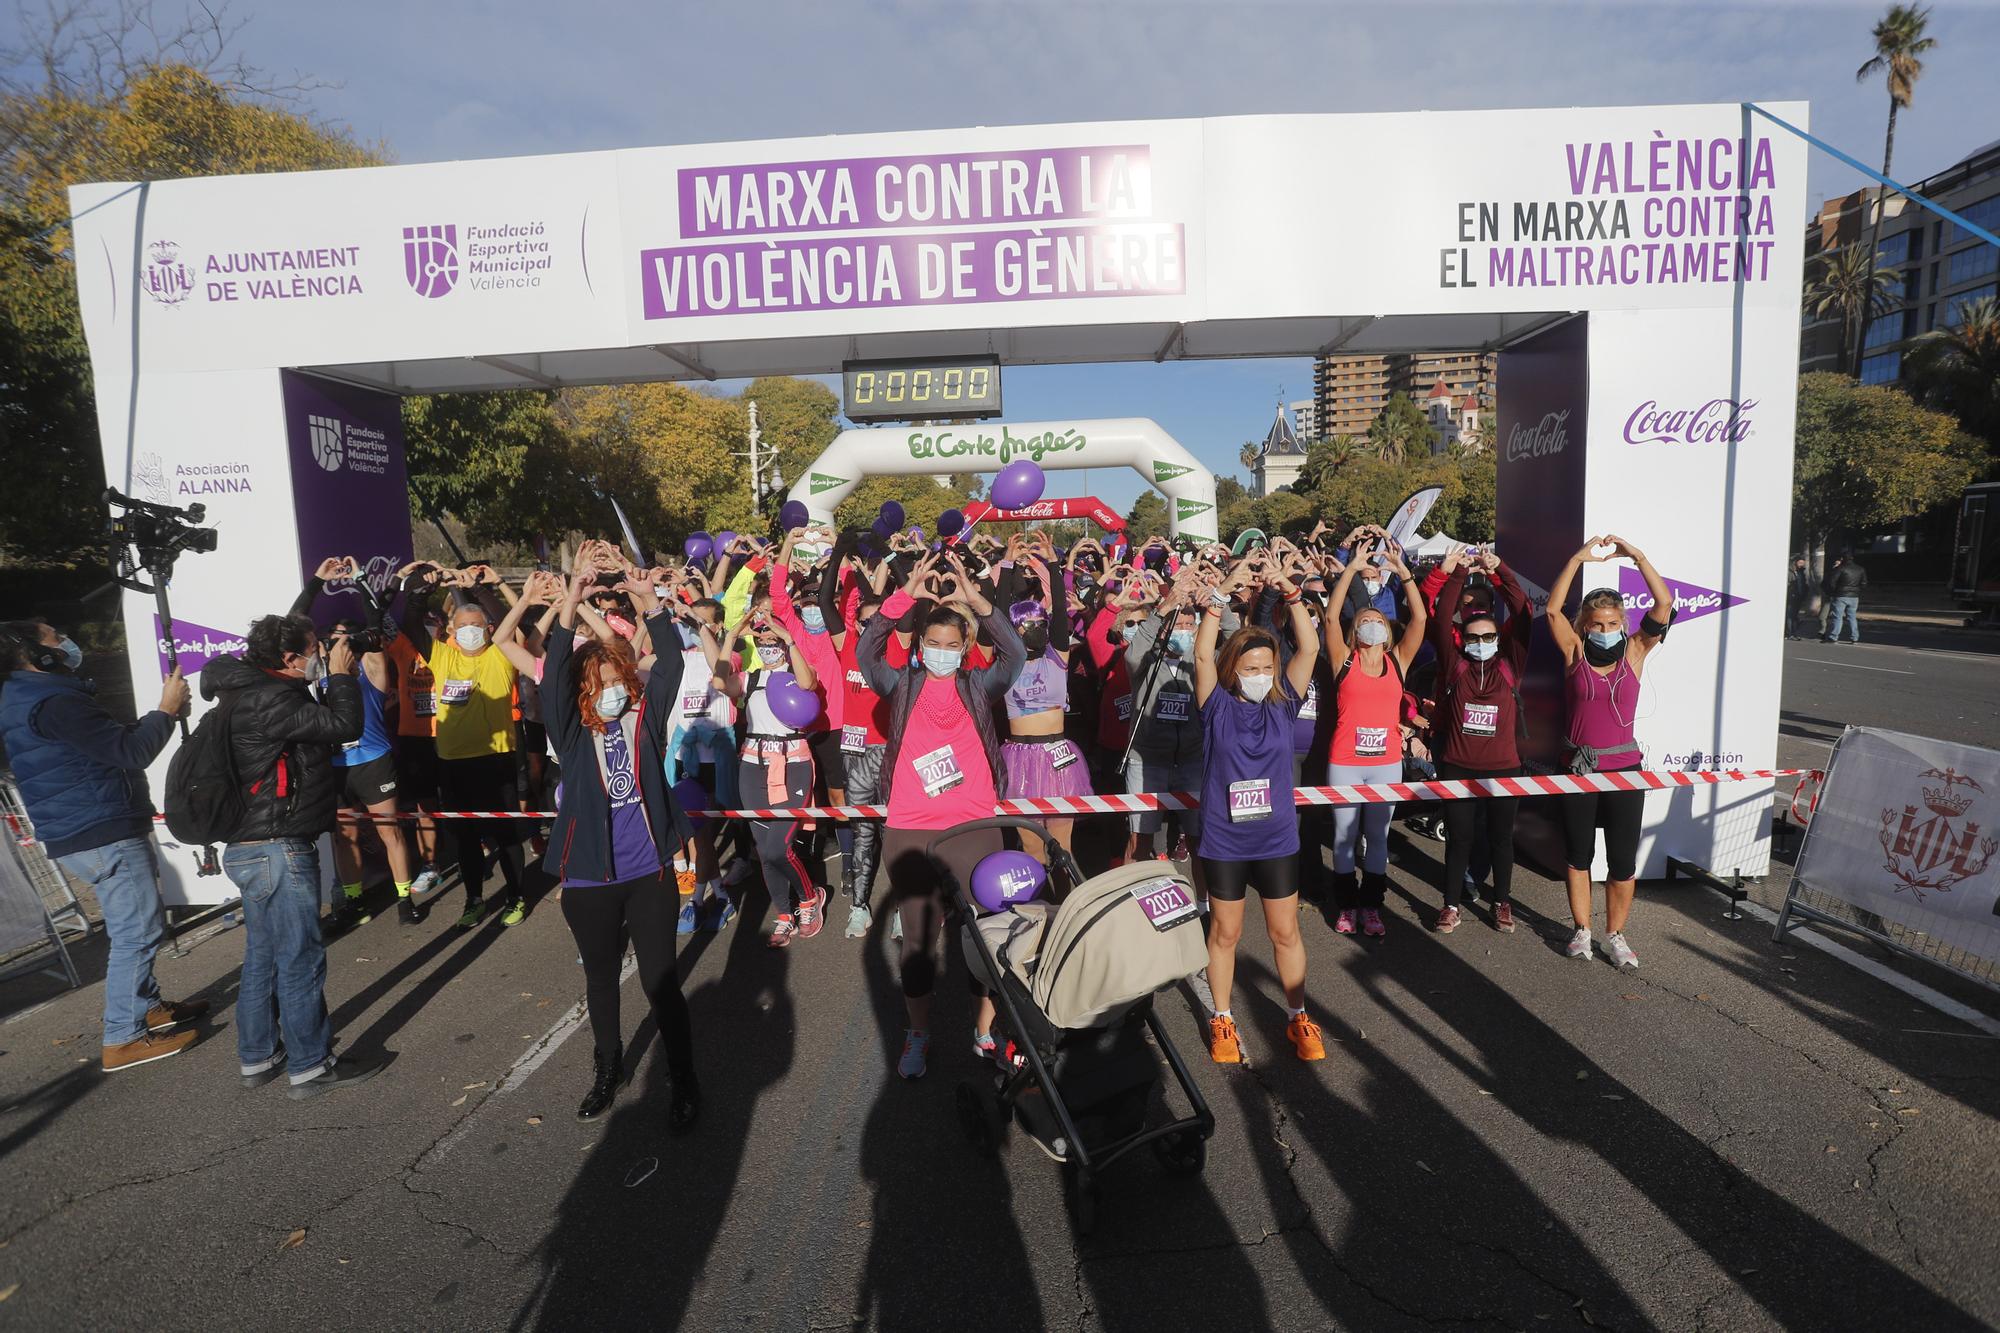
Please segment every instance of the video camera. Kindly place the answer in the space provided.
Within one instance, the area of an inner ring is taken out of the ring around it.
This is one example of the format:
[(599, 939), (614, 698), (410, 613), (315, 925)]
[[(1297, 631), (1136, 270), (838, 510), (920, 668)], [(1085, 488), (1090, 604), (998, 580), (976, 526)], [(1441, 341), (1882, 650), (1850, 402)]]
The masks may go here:
[(205, 506), (198, 503), (181, 508), (132, 498), (107, 487), (103, 499), (112, 510), (107, 525), (114, 544), (113, 563), (115, 580), (122, 586), (145, 593), (154, 589), (138, 580), (140, 572), (151, 572), (158, 578), (170, 578), (174, 563), (182, 552), (211, 553), (217, 549), (218, 536), (216, 528), (199, 526), (205, 518)]

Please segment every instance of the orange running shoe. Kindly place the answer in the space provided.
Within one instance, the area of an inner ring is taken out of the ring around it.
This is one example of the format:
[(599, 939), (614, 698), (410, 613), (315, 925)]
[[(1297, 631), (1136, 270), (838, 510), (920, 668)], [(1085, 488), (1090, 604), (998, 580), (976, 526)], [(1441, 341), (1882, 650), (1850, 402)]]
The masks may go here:
[(1303, 1061), (1315, 1061), (1324, 1059), (1326, 1055), (1321, 1027), (1302, 1014), (1289, 1022), (1285, 1033), (1294, 1046), (1299, 1058)]
[(694, 894), (698, 886), (696, 871), (692, 868), (680, 869), (675, 870), (678, 893), (685, 898)]
[(1210, 1050), (1213, 1061), (1219, 1064), (1240, 1064), (1242, 1058), (1238, 1034), (1233, 1018), (1217, 1015), (1210, 1019)]

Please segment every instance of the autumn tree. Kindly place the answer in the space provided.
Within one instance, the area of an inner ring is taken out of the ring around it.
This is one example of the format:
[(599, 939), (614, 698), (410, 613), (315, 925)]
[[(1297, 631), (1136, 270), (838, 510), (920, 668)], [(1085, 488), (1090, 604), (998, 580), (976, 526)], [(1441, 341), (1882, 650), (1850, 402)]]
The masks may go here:
[(0, 451), (9, 459), (9, 484), (0, 495), (0, 556), (41, 563), (66, 563), (102, 556), (104, 520), (97, 498), (104, 483), (88, 361), (78, 308), (67, 190), (80, 183), (364, 166), (384, 159), (381, 149), (357, 143), (347, 130), (314, 123), (286, 101), (300, 86), (273, 86), (228, 53), (232, 26), (208, 10), (181, 26), (140, 23), (129, 8), (99, 16), (72, 5), (28, 36), (0, 86), (0, 365)]

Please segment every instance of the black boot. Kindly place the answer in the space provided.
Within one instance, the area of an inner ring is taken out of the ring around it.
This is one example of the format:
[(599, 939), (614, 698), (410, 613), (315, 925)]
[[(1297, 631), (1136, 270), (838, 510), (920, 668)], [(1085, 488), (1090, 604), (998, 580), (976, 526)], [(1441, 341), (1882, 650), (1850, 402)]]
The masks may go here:
[(688, 1132), (694, 1125), (698, 1117), (702, 1100), (699, 1082), (693, 1073), (674, 1075), (672, 1082), (672, 1095), (669, 1113), (669, 1126), (672, 1133), (681, 1134)]
[(615, 1053), (608, 1056), (598, 1052), (595, 1056), (595, 1074), (593, 1084), (578, 1108), (577, 1115), (578, 1120), (589, 1120), (598, 1116), (611, 1104), (624, 1080), (621, 1054)]

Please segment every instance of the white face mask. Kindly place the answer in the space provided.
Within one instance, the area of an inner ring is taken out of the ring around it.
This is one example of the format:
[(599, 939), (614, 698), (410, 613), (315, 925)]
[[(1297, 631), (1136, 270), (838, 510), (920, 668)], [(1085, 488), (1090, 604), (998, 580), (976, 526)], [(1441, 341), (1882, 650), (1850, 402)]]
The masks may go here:
[(1274, 678), (1273, 674), (1240, 674), (1238, 678), (1239, 689), (1246, 699), (1254, 703), (1262, 703), (1273, 688)]
[(1357, 628), (1356, 637), (1358, 642), (1367, 646), (1379, 646), (1387, 643), (1390, 636), (1388, 625), (1380, 620), (1372, 619), (1363, 623)]
[(1379, 594), (1382, 586), (1380, 579), (1365, 578), (1362, 583), (1366, 594), (1371, 598)]
[(963, 650), (939, 648), (925, 646), (920, 655), (927, 671), (940, 676), (950, 675), (958, 670), (963, 657)]
[(601, 689), (595, 702), (595, 709), (601, 719), (610, 720), (621, 716), (628, 706), (629, 694), (626, 686), (621, 683), (607, 686)]
[(785, 651), (782, 645), (772, 644), (760, 644), (758, 649), (760, 660), (768, 667), (775, 667), (783, 664), (786, 659)]
[(453, 632), (454, 641), (461, 650), (470, 653), (477, 652), (485, 646), (487, 641), (487, 630), (483, 625), (469, 624), (456, 628)]

